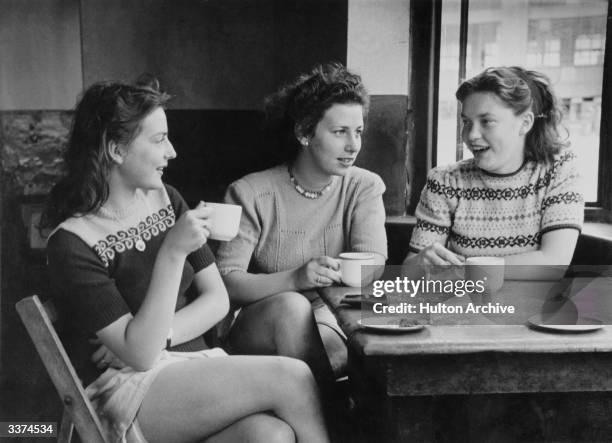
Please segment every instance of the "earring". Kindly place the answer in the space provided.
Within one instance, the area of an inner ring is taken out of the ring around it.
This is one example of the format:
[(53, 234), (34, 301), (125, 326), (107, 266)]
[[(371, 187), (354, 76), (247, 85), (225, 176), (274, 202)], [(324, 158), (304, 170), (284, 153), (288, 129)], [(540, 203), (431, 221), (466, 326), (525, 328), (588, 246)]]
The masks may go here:
[(302, 138), (301, 140), (301, 144), (303, 148), (307, 148), (309, 145), (309, 140), (306, 138)]

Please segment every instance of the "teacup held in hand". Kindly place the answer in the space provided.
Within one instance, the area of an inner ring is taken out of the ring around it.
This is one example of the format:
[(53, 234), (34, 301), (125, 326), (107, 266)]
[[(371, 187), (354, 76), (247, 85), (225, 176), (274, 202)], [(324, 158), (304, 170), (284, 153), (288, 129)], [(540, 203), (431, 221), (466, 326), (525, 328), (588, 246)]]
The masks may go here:
[(489, 295), (496, 293), (503, 286), (504, 278), (504, 274), (505, 260), (500, 257), (470, 257), (465, 260), (465, 279), (473, 281), (483, 281), (485, 289), (485, 293)]
[(374, 265), (374, 254), (362, 252), (346, 252), (339, 255), (340, 263), (340, 270), (342, 282), (347, 286), (356, 287), (361, 287), (363, 282), (368, 279), (363, 278), (362, 274), (362, 270), (365, 271), (362, 266)]
[(238, 205), (225, 204), (219, 203), (206, 203), (206, 206), (214, 209), (210, 217), (211, 222), (210, 231), (210, 239), (224, 241), (229, 241), (237, 235), (239, 229), (242, 207)]

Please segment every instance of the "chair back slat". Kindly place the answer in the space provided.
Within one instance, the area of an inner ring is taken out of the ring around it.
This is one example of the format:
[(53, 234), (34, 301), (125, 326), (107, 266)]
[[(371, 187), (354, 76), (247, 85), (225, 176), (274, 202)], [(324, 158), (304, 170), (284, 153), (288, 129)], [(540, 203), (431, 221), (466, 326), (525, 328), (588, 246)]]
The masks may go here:
[(78, 376), (55, 330), (52, 319), (58, 319), (58, 312), (50, 300), (44, 306), (36, 295), (22, 299), (16, 304), (16, 308), (59, 395), (82, 441), (94, 443), (106, 443), (98, 417), (86, 394)]

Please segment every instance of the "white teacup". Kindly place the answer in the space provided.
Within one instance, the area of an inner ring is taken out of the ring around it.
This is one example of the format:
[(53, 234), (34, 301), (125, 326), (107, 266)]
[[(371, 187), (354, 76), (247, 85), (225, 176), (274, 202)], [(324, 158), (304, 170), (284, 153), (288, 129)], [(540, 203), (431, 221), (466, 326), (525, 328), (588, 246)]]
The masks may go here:
[(206, 206), (214, 209), (210, 217), (211, 222), (210, 231), (210, 239), (224, 241), (229, 241), (237, 235), (240, 223), (242, 207), (238, 205), (215, 203), (206, 203)]
[(342, 282), (346, 285), (353, 287), (361, 287), (363, 279), (362, 276), (362, 266), (373, 265), (375, 264), (374, 259), (374, 254), (363, 252), (346, 252), (339, 255), (340, 263), (340, 270)]
[(477, 281), (479, 280), (484, 281), (485, 293), (489, 294), (493, 294), (502, 288), (504, 280), (504, 276), (505, 260), (501, 257), (492, 257), (483, 256), (479, 257), (470, 257), (465, 260), (465, 280)]

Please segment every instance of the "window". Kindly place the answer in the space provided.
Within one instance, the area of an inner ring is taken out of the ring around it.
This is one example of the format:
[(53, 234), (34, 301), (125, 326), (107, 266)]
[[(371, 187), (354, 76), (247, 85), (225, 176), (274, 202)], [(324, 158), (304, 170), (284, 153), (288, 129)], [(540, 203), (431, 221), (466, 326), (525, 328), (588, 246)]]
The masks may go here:
[(562, 42), (569, 41), (565, 37), (567, 34), (568, 26), (571, 27), (572, 23), (562, 19), (532, 19), (528, 21), (527, 50), (527, 56), (525, 61), (525, 65), (542, 68), (547, 67), (559, 67), (565, 59), (562, 55)]
[(585, 34), (577, 36), (575, 43), (574, 60), (574, 65), (578, 66), (602, 64), (603, 59), (604, 39), (603, 34), (583, 35)]
[[(458, 138), (457, 106), (454, 93), (460, 81), (477, 74), (487, 67), (499, 65), (518, 65), (544, 72), (549, 78), (565, 112), (564, 124), (569, 133), (569, 142), (579, 157), (586, 201), (593, 205), (600, 205), (605, 201), (612, 204), (612, 196), (603, 195), (604, 189), (612, 189), (612, 184), (600, 183), (598, 174), (592, 172), (600, 170), (600, 158), (607, 158), (607, 153), (599, 150), (612, 150), (600, 138), (602, 107), (606, 107), (606, 101), (602, 100), (606, 38), (606, 20), (611, 0), (526, 0), (519, 2), (511, 0), (442, 0), (440, 49), (441, 59), (439, 79), (437, 148), (434, 157), (436, 166), (465, 158), (469, 155)], [(467, 38), (464, 42), (465, 60), (460, 60), (461, 45), (459, 34), (462, 2), (464, 4), (463, 17), (467, 17)], [(465, 74), (462, 79), (458, 77), (463, 65)], [(607, 178), (602, 164), (601, 179)]]

